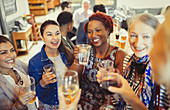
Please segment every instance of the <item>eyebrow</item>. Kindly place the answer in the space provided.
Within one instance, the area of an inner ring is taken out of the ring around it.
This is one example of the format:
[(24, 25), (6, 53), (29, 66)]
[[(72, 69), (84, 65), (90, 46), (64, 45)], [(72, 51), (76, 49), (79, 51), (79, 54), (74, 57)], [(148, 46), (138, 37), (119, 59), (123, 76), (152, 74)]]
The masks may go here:
[(0, 50), (0, 54), (2, 52), (7, 52), (9, 50)]

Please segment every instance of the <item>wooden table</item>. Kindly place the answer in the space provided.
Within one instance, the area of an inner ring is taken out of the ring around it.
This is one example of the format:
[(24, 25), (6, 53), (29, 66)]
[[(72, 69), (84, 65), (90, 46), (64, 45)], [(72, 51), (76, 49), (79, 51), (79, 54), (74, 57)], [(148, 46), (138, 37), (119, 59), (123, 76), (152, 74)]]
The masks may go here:
[[(13, 39), (15, 50), (16, 48), (16, 51), (17, 55), (19, 51), (26, 52), (28, 53), (29, 48), (28, 45), (28, 39), (30, 41), (30, 37), (31, 37), (31, 41), (33, 41), (33, 37), (32, 26), (33, 25), (27, 24), (27, 28), (26, 26), (24, 30), (21, 30), (17, 32), (12, 32)], [(20, 49), (17, 48), (17, 45), (16, 40), (24, 40), (25, 42), (25, 47), (24, 47)], [(33, 42), (30, 42), (29, 43), (32, 47)]]

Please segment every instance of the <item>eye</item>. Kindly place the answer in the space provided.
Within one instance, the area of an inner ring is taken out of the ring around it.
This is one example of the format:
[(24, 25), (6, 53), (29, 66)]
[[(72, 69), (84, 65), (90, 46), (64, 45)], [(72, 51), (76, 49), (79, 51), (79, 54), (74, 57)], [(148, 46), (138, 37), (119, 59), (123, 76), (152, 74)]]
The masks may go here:
[(149, 39), (150, 37), (151, 36), (146, 36), (148, 35), (144, 36), (145, 39)]
[(86, 32), (90, 34), (93, 32), (91, 31)]
[(13, 48), (12, 47), (11, 52), (15, 52), (15, 49)]
[(131, 34), (130, 37), (134, 38), (138, 37), (134, 34)]
[(6, 51), (2, 51), (1, 53), (0, 51), (0, 55), (3, 55), (7, 53)]
[(100, 32), (102, 30), (100, 29), (96, 29), (96, 32)]
[(52, 34), (51, 33), (47, 33), (47, 36), (52, 36)]
[(59, 35), (61, 33), (56, 32), (55, 36), (56, 35)]

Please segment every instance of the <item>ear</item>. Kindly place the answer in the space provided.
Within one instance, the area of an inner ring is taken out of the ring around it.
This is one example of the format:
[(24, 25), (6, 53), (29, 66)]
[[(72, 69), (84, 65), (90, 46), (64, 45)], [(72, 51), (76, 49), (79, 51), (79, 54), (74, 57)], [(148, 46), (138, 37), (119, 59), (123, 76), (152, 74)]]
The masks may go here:
[(41, 35), (40, 34), (40, 38), (44, 41), (44, 37)]
[(109, 38), (110, 29), (108, 28), (106, 29), (107, 33), (107, 34)]
[(72, 29), (72, 25), (74, 24), (70, 23), (67, 25), (67, 29), (70, 30)]

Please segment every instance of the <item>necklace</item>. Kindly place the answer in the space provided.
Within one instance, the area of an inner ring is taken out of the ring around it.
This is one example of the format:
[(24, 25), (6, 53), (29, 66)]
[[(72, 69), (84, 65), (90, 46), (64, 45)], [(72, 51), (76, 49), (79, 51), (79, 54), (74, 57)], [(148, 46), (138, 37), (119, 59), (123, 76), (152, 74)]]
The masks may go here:
[[(96, 61), (96, 53), (94, 48), (94, 60), (93, 58), (94, 62), (94, 67), (92, 67), (97, 69), (98, 68), (97, 65), (100, 61)], [(105, 58), (109, 51), (110, 47), (110, 44), (109, 47), (108, 47), (106, 52), (103, 58), (101, 58), (101, 61)]]

